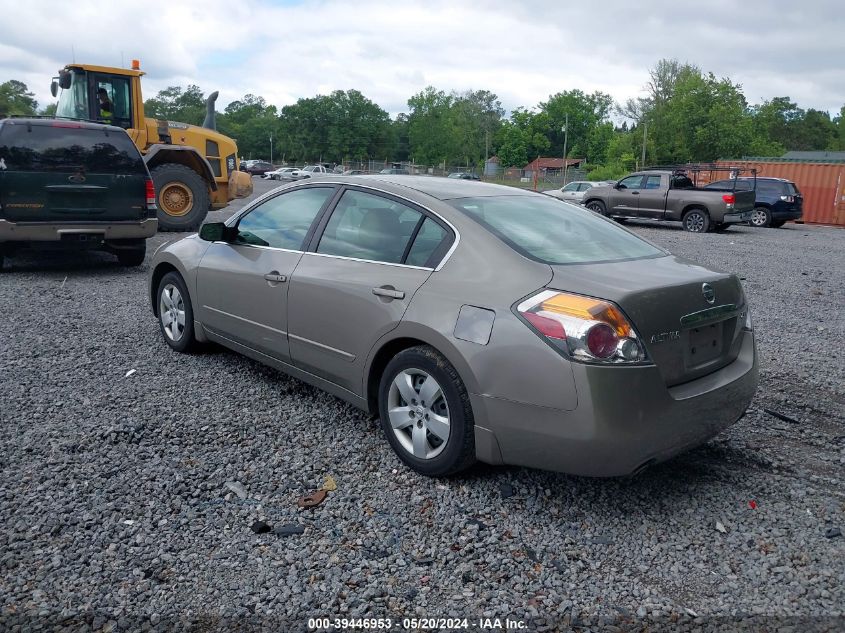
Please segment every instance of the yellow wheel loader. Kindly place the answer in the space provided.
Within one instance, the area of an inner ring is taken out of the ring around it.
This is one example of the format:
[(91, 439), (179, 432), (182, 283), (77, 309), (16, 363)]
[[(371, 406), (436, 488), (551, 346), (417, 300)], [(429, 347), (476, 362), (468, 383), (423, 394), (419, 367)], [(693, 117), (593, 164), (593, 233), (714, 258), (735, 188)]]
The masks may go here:
[(123, 127), (141, 152), (154, 181), (158, 211), (159, 229), (165, 231), (196, 231), (210, 210), (224, 208), (231, 199), (249, 196), (253, 188), (250, 174), (239, 171), (236, 141), (216, 132), (214, 103), (218, 93), (212, 93), (206, 102), (207, 114), (202, 127), (176, 122), (145, 118), (140, 78), (144, 75), (137, 60), (133, 60), (131, 69), (79, 64), (66, 65), (50, 85), (52, 94), (59, 97), (56, 116), (102, 122)]

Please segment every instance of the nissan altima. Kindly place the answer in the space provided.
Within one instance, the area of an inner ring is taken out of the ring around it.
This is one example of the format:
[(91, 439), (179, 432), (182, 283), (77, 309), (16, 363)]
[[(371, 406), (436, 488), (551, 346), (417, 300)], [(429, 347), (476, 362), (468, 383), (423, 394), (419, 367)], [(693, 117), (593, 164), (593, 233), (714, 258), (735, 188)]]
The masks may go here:
[(177, 352), (188, 352), (207, 341), (218, 343), (325, 390), (378, 417), (388, 443), (406, 465), (427, 476), (454, 474), (475, 462), (522, 465), (592, 476), (625, 476), (705, 441), (742, 417), (758, 385), (757, 353), (748, 305), (738, 277), (677, 257), (589, 210), (535, 193), (492, 184), (444, 178), (385, 175), (346, 177), (316, 176), (268, 192), (223, 223), (207, 223), (195, 234), (160, 247), (153, 258), (149, 281), (150, 299), (165, 342)]

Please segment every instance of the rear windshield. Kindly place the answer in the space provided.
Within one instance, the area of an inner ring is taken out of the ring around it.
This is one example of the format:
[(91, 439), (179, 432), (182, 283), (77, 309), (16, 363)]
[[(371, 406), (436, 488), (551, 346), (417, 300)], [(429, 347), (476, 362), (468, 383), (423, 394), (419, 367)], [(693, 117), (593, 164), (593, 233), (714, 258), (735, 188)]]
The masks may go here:
[(90, 173), (127, 174), (146, 174), (146, 169), (140, 154), (126, 133), (113, 130), (82, 128), (67, 126), (14, 124), (5, 123), (0, 134), (0, 155), (4, 160), (7, 169), (15, 171), (40, 171), (77, 169), (82, 168)]
[(583, 208), (542, 196), (527, 196), (526, 195), (453, 199), (446, 202), (472, 218), (518, 252), (532, 259), (549, 264), (571, 264), (616, 261), (630, 259), (662, 256), (666, 253), (614, 223)]

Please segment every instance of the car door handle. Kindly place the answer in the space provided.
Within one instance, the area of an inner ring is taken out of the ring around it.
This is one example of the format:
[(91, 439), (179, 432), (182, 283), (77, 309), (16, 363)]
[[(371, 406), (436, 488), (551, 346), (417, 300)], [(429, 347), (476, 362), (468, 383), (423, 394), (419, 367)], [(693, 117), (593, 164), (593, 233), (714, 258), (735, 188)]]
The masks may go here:
[(632, 194), (634, 195), (638, 195), (641, 193), (638, 191), (633, 191)]
[(377, 296), (385, 297), (393, 299), (404, 299), (405, 295), (404, 291), (401, 291), (390, 288), (377, 287), (372, 289), (372, 293)]
[(280, 274), (276, 272), (272, 272), (264, 275), (264, 279), (271, 282), (287, 282), (287, 276)]

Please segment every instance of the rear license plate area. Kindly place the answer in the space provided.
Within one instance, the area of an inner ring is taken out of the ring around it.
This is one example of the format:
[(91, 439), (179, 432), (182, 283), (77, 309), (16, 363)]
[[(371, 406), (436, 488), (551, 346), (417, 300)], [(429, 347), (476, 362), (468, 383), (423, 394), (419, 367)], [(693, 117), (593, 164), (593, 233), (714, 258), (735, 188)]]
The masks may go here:
[(691, 328), (687, 332), (687, 342), (685, 352), (685, 364), (687, 368), (694, 368), (710, 362), (720, 357), (723, 351), (724, 341), (723, 322)]
[(61, 233), (61, 242), (66, 243), (80, 243), (94, 245), (101, 244), (104, 238), (102, 234), (98, 233)]

